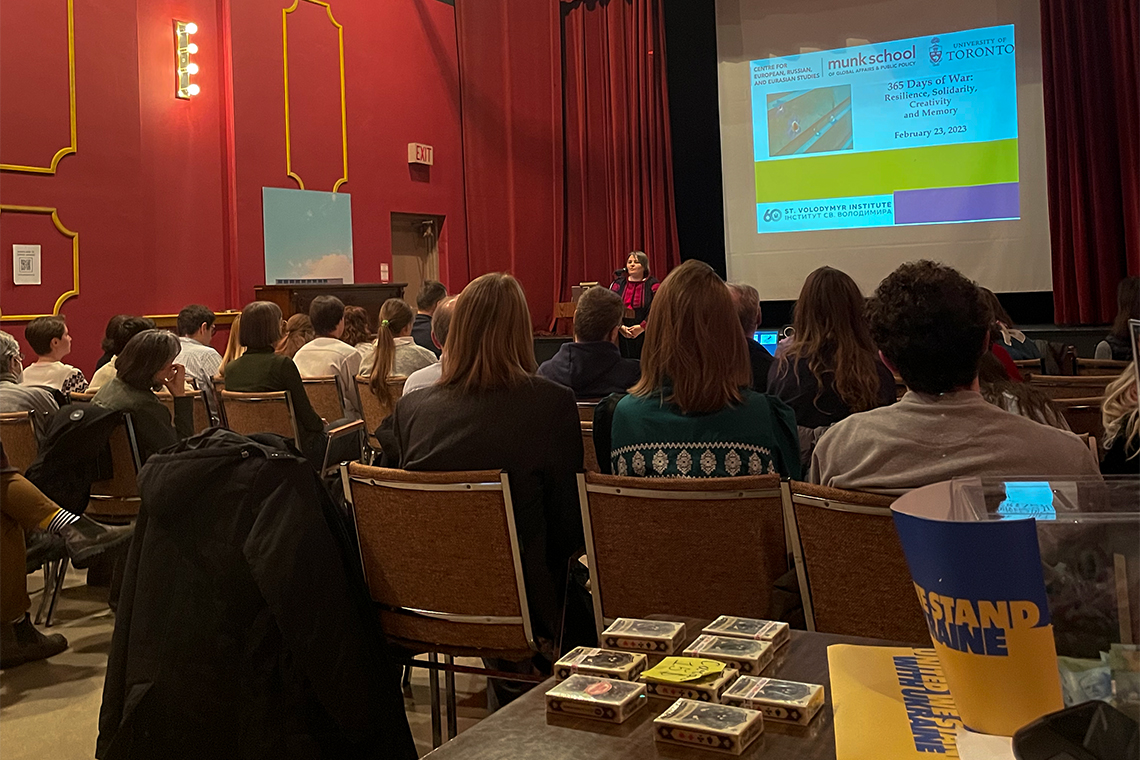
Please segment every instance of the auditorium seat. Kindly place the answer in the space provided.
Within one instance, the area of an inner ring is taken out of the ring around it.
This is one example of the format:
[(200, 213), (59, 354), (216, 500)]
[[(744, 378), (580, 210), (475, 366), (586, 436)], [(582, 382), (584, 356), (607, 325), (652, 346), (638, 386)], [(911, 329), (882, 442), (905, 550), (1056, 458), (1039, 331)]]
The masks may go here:
[(808, 629), (819, 632), (886, 639), (930, 646), (930, 638), (889, 508), (895, 497), (837, 489), (793, 481), (788, 484), (785, 509)]
[(1099, 440), (1103, 439), (1104, 433), (1101, 405), (1102, 397), (1077, 398), (1062, 398), (1054, 399), (1054, 403), (1061, 412), (1072, 431), (1079, 435), (1090, 435)]
[[(213, 426), (210, 411), (204, 394), (199, 390), (187, 391), (187, 396), (191, 397), (193, 408), (193, 431), (196, 435)], [(168, 409), (173, 420), (174, 412), (174, 398), (166, 389), (155, 393)]]
[(1029, 378), (1030, 384), (1045, 393), (1054, 400), (1070, 398), (1084, 398), (1103, 397), (1107, 385), (1114, 379), (1116, 375), (1061, 376), (1045, 375), (1034, 375)]
[[(379, 468), (353, 463), (341, 468), (344, 490), (355, 525), (365, 579), (383, 631), (390, 642), (411, 655), (428, 653), (432, 701), (433, 745), (441, 744), (438, 669), (447, 672), (448, 738), (455, 736), (454, 657), (484, 657), (518, 662), (530, 659), (537, 650), (529, 610), (507, 474), (499, 471), (417, 472)], [(505, 679), (538, 682), (546, 677), (502, 673)], [(408, 659), (403, 664), (423, 668), (424, 662)], [(464, 672), (491, 673), (481, 669), (464, 668)]]
[(345, 417), (343, 403), (344, 394), (340, 385), (339, 378), (335, 376), (323, 376), (325, 377), (304, 378), (302, 381), (308, 398), (313, 409), (326, 423), (336, 421)]
[(85, 514), (95, 520), (110, 523), (127, 523), (137, 517), (141, 501), (136, 475), (143, 465), (130, 414), (124, 413), (122, 422), (113, 429), (108, 440), (111, 455), (112, 477), (92, 484), (90, 500)]
[(1078, 358), (1076, 361), (1077, 375), (1082, 376), (1094, 376), (1107, 375), (1114, 378), (1120, 375), (1128, 366), (1128, 362), (1122, 361), (1103, 359), (1092, 359)]
[(712, 619), (723, 614), (762, 618), (772, 615), (771, 598), (774, 582), (789, 569), (782, 514), (780, 481), (777, 475), (699, 479), (670, 479), (619, 477), (588, 472), (579, 476), (579, 491), (596, 621), (600, 631), (618, 617), (643, 618), (653, 613)]
[[(391, 414), (392, 409), (384, 406), (372, 391), (369, 383), (370, 377), (357, 375), (355, 379), (358, 396), (360, 400), (361, 410), (367, 435), (366, 440), (373, 456), (380, 452), (380, 445), (374, 434), (385, 418)], [(403, 376), (395, 376), (388, 379), (388, 386), (393, 395), (394, 400), (398, 400), (402, 395), (407, 378)]]
[(32, 418), (33, 412), (9, 412), (0, 414), (0, 437), (3, 441), (4, 451), (11, 465), (17, 468), (20, 473), (24, 473), (34, 460), (38, 452), (38, 443)]

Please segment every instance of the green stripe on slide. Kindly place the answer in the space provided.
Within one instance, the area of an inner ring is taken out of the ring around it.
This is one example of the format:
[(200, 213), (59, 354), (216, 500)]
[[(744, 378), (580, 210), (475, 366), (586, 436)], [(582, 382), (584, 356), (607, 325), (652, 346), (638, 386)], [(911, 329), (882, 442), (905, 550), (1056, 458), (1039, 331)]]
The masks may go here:
[(1018, 182), (1018, 143), (1015, 139), (855, 153), (840, 152), (822, 156), (762, 161), (755, 164), (757, 203), (763, 203), (849, 197), (888, 195), (894, 191)]

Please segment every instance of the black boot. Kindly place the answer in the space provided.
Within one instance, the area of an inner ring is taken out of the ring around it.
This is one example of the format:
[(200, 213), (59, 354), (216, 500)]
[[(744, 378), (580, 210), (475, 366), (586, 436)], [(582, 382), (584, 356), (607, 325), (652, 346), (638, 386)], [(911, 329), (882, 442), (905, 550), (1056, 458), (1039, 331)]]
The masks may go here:
[(87, 567), (95, 557), (111, 549), (127, 544), (133, 536), (134, 526), (105, 526), (82, 515), (79, 520), (63, 528), (59, 533), (64, 539), (73, 566), (81, 569)]
[(69, 647), (65, 637), (59, 634), (44, 635), (34, 627), (29, 616), (26, 614), (18, 623), (0, 625), (0, 668), (14, 667), (28, 662), (47, 658), (63, 651)]

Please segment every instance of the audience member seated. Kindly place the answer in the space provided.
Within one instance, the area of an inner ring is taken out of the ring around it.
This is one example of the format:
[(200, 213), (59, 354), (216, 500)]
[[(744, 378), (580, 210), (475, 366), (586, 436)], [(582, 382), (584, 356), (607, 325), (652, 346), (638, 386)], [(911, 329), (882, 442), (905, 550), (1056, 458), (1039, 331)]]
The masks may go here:
[[(800, 463), (794, 413), (780, 400), (751, 390), (752, 377), (746, 344), (729, 290), (709, 265), (690, 259), (672, 271), (660, 286), (649, 317), (641, 363), (642, 379), (613, 407), (609, 455), (613, 474), (650, 477), (718, 477), (775, 473), (799, 479)], [(595, 415), (595, 427), (605, 423)]]
[(410, 307), (402, 299), (390, 298), (380, 308), (378, 337), (372, 355), (372, 363), (362, 373), (370, 379), (369, 384), (372, 392), (379, 400), (384, 409), (390, 409), (396, 400), (387, 382), (392, 377), (406, 377), (418, 370), (439, 362), (435, 354), (414, 342), (410, 334), (414, 315)]
[(354, 348), (361, 353), (361, 367), (370, 366), (375, 344), (376, 336), (369, 329), (367, 311), (361, 306), (346, 306), (344, 313), (344, 331), (340, 337), (341, 341)]
[[(141, 457), (144, 462), (152, 454), (194, 434), (192, 399), (186, 395), (185, 368), (174, 361), (182, 347), (177, 337), (165, 330), (151, 329), (139, 333), (131, 338), (117, 358), (117, 376), (95, 394), (93, 403), (106, 409), (130, 413)], [(153, 388), (164, 385), (173, 397), (174, 418), (172, 423), (170, 411), (154, 393)]]
[(293, 359), (300, 348), (316, 337), (308, 314), (294, 314), (286, 322), (282, 339), (275, 352)]
[(747, 342), (752, 375), (751, 389), (761, 393), (767, 392), (768, 378), (774, 358), (754, 337), (762, 318), (759, 294), (754, 287), (741, 283), (729, 283), (728, 286)]
[(831, 425), (852, 414), (892, 403), (896, 397), (896, 384), (892, 374), (879, 359), (869, 333), (864, 312), (864, 299), (855, 282), (845, 272), (826, 266), (813, 271), (806, 279), (794, 309), (794, 336), (779, 345), (768, 379), (768, 392), (786, 402), (794, 410), (798, 426), (816, 428)]
[(617, 279), (611, 284), (610, 289), (619, 294), (626, 308), (632, 310), (633, 317), (624, 317), (619, 333), (620, 339), (619, 345), (622, 355), (627, 358), (640, 359), (644, 341), (644, 334), (653, 300), (661, 282), (650, 274), (648, 255), (641, 251), (632, 251), (627, 258), (625, 268), (619, 271)]
[(216, 330), (216, 315), (207, 307), (195, 304), (184, 307), (179, 313), (177, 319), (177, 328), (181, 349), (175, 361), (185, 367), (187, 379), (193, 379), (200, 390), (212, 395), (212, 378), (219, 373), (222, 357), (210, 344)]
[(240, 340), (245, 349), (244, 353), (225, 366), (225, 387), (228, 392), (257, 393), (287, 391), (291, 398), (305, 456), (318, 467), (323, 460), (325, 441), (324, 437), (325, 423), (313, 409), (305, 390), (300, 373), (293, 359), (274, 351), (281, 340), (282, 318), (280, 309), (276, 304), (266, 301), (255, 301), (246, 305), (242, 311), (240, 325)]
[(1046, 393), (1027, 383), (1011, 381), (1000, 361), (990, 352), (984, 352), (981, 357), (979, 367), (979, 378), (980, 392), (986, 401), (1009, 412), (1061, 430), (1069, 431), (1070, 427), (1063, 415)]
[(1104, 454), (1100, 469), (1103, 474), (1140, 474), (1140, 423), (1138, 411), (1136, 364), (1134, 359), (1120, 376), (1108, 385), (1101, 410), (1104, 429)]
[(432, 339), (432, 321), (438, 307), (442, 301), (448, 297), (448, 292), (443, 284), (434, 280), (425, 280), (417, 296), (417, 310), (411, 332), (411, 336), (417, 345), (430, 351), (438, 358), (441, 354), (441, 350)]
[(812, 482), (843, 489), (874, 489), (897, 493), (960, 476), (1037, 476), (1051, 478), (1098, 474), (1097, 460), (1079, 437), (1002, 410), (987, 402), (979, 392), (978, 369), (981, 355), (988, 350), (993, 316), (977, 286), (953, 269), (927, 260), (903, 264), (880, 284), (867, 306), (871, 333), (886, 362), (901, 375), (909, 390), (897, 404), (853, 415), (835, 425), (818, 442), (812, 460)]
[(120, 321), (111, 345), (112, 353), (111, 360), (96, 370), (87, 387), (87, 392), (96, 392), (117, 375), (116, 359), (133, 336), (145, 330), (156, 328), (154, 321), (148, 318), (129, 316)]
[(622, 358), (617, 342), (625, 307), (619, 296), (611, 290), (592, 286), (580, 295), (573, 322), (574, 342), (563, 344), (555, 355), (538, 368), (537, 374), (572, 389), (578, 399), (600, 398), (616, 392), (625, 392), (640, 379), (640, 366), (638, 360)]
[(345, 418), (351, 420), (362, 419), (354, 377), (360, 372), (361, 355), (355, 348), (340, 340), (345, 328), (344, 316), (345, 306), (341, 300), (333, 296), (317, 296), (310, 305), (309, 314), (316, 337), (298, 350), (293, 359), (302, 378), (313, 378), (335, 376), (339, 378)]
[(121, 314), (111, 317), (106, 326), (104, 338), (101, 344), (103, 354), (97, 362), (95, 368), (96, 372), (112, 359), (115, 354), (113, 350), (115, 333), (120, 323), (131, 315)]
[(78, 568), (86, 568), (95, 557), (130, 540), (134, 530), (133, 526), (105, 527), (88, 518), (62, 510), (10, 466), (0, 445), (0, 667), (7, 668), (49, 657), (65, 650), (69, 644), (61, 634), (44, 635), (34, 627), (29, 616), (30, 600), (27, 590), (25, 531), (41, 530), (58, 535), (62, 538), (72, 564)]
[(403, 390), (404, 394), (434, 385), (439, 381), (441, 375), (443, 363), (446, 357), (446, 342), (457, 297), (448, 297), (439, 303), (432, 318), (431, 327), (432, 339), (441, 352), (439, 361), (415, 371), (408, 375)]
[(25, 329), (25, 338), (37, 356), (37, 361), (25, 368), (23, 375), (23, 384), (45, 386), (67, 393), (74, 391), (79, 392), (86, 390), (88, 383), (82, 371), (61, 361), (71, 350), (72, 339), (62, 316), (38, 317), (30, 322)]
[(1140, 277), (1126, 277), (1119, 283), (1117, 296), (1118, 306), (1118, 313), (1114, 320), (1112, 328), (1108, 336), (1095, 347), (1095, 359), (1129, 361), (1134, 359), (1128, 321), (1132, 319), (1140, 320)]
[(37, 437), (42, 440), (46, 431), (49, 416), (59, 408), (57, 401), (50, 390), (42, 387), (21, 385), (23, 357), (16, 339), (6, 332), (0, 331), (0, 413), (33, 411), (32, 421)]
[(1037, 344), (1026, 337), (1024, 333), (1017, 329), (1011, 318), (994, 293), (990, 289), (982, 288), (982, 293), (994, 315), (997, 329), (992, 331), (991, 337), (995, 345), (1001, 346), (1009, 355), (1012, 360), (1017, 361), (1035, 359), (1040, 359), (1041, 355)]
[(474, 279), (458, 297), (446, 341), (446, 358), (439, 384), (402, 396), (378, 436), (385, 446), (385, 463), (408, 470), (435, 471), (503, 469), (508, 473), (534, 630), (548, 653), (560, 630), (568, 560), (584, 546), (576, 481), (583, 459), (582, 436), (574, 396), (569, 389), (533, 374), (536, 368), (530, 315), (521, 285), (507, 273), (489, 273)]
[(232, 361), (244, 354), (246, 350), (246, 346), (241, 343), (240, 336), (240, 322), (241, 316), (237, 315), (234, 319), (230, 326), (226, 349), (222, 356), (221, 362), (217, 373), (220, 377), (225, 375), (226, 366)]

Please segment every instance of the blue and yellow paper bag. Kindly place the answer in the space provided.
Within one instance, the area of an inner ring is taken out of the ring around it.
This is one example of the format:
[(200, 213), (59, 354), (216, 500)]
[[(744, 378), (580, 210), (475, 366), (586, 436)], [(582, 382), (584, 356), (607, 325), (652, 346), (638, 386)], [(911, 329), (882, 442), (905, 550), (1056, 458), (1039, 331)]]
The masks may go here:
[(944, 519), (949, 513), (950, 483), (942, 483), (909, 492), (893, 505), (895, 523), (930, 633), (963, 722), (972, 731), (1008, 736), (1031, 721), (1063, 706), (1053, 633), (1047, 602), (1035, 519), (957, 522)]

